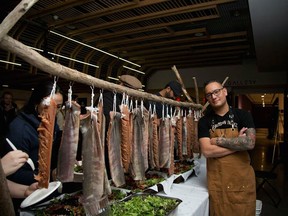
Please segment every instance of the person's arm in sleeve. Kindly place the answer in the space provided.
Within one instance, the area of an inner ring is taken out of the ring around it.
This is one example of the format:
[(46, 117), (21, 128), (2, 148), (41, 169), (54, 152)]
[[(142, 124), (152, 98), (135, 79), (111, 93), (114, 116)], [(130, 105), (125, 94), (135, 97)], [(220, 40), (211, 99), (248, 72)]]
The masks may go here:
[(221, 146), (214, 145), (211, 143), (211, 139), (208, 137), (203, 137), (199, 139), (200, 146), (201, 150), (201, 152), (206, 158), (221, 157), (231, 154), (235, 152), (235, 150), (231, 150), (227, 148), (219, 147)]
[(239, 131), (243, 133), (237, 137), (233, 138), (224, 138), (222, 137), (212, 138), (211, 143), (218, 146), (237, 151), (241, 151), (250, 150), (254, 148), (255, 144), (256, 137), (256, 133), (255, 128), (243, 128)]
[(221, 137), (215, 138), (211, 141), (213, 145), (221, 146), (222, 147), (237, 151), (241, 151), (250, 150), (254, 148), (256, 139), (256, 132), (252, 116), (250, 113), (242, 110), (240, 110), (242, 117), (242, 125), (244, 125), (244, 126), (239, 132), (239, 136), (234, 138), (225, 138)]
[(7, 180), (7, 182), (11, 197), (14, 198), (25, 198), (31, 194), (33, 192), (38, 189), (38, 182), (34, 183), (29, 186), (20, 184), (18, 184), (9, 180)]
[(201, 152), (206, 158), (221, 157), (234, 153), (235, 151), (215, 145), (212, 144), (212, 139), (210, 139), (209, 126), (209, 122), (207, 122), (207, 119), (203, 118), (199, 120), (198, 127), (198, 134), (201, 151)]
[[(21, 133), (19, 132), (12, 134), (12, 133), (7, 135), (7, 136), (12, 142), (16, 147), (18, 150), (22, 150), (24, 152), (28, 153), (29, 156), (33, 161), (35, 165), (35, 172), (39, 171), (38, 170), (38, 160), (37, 162), (38, 154), (38, 148), (32, 149), (33, 142), (34, 143), (38, 143), (38, 134), (31, 130), (31, 128), (25, 126), (20, 128), (19, 127), (19, 131), (21, 128)], [(34, 178), (34, 174), (36, 174), (26, 162), (22, 167), (18, 169), (15, 173), (7, 177), (10, 180), (17, 183), (22, 184), (29, 185), (36, 181)]]

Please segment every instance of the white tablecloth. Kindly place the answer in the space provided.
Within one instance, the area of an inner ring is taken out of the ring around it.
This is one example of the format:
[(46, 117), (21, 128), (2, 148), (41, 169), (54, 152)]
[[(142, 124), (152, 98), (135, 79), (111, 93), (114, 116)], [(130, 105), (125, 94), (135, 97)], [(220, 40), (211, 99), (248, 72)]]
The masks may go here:
[[(173, 216), (209, 216), (209, 197), (207, 189), (206, 172), (206, 159), (202, 157), (202, 158), (198, 160), (200, 163), (200, 172), (198, 176), (192, 176), (185, 182), (177, 184), (172, 184), (172, 186), (169, 195), (162, 192), (156, 193), (163, 196), (165, 196), (177, 198), (182, 200), (182, 201), (175, 212), (173, 212)], [(20, 212), (20, 216), (30, 216), (35, 215), (28, 212)]]
[(177, 184), (173, 184), (169, 194), (164, 194), (163, 192), (157, 193), (160, 195), (182, 199), (182, 203), (179, 205), (177, 210), (174, 215), (181, 216), (209, 216), (209, 197), (207, 189), (206, 170), (206, 159), (202, 157), (199, 161), (200, 163), (200, 172), (198, 176), (193, 176), (183, 183)]

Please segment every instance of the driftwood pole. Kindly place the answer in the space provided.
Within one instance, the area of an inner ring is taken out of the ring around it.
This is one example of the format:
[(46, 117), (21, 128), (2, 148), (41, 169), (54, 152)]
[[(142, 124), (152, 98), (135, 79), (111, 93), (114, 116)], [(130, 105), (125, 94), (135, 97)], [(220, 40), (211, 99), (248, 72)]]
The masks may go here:
[(18, 41), (8, 36), (7, 33), (24, 14), (30, 8), (38, 1), (35, 0), (22, 0), (7, 17), (3, 21), (0, 26), (0, 47), (10, 52), (15, 54), (27, 62), (43, 71), (55, 76), (57, 76), (69, 80), (108, 90), (117, 92), (122, 93), (124, 92), (131, 96), (172, 105), (175, 106), (185, 107), (189, 107), (197, 109), (201, 109), (202, 105), (193, 103), (181, 102), (176, 101), (162, 97), (157, 96), (153, 94), (142, 92), (112, 83), (102, 80), (80, 72), (76, 70), (69, 68), (57, 63), (51, 61), (41, 55), (29, 47)]
[(199, 92), (197, 82), (196, 77), (193, 77), (194, 84), (195, 90), (196, 103), (199, 104)]
[(2, 39), (11, 29), (24, 14), (37, 2), (39, 1), (37, 0), (22, 0), (13, 10), (12, 12), (8, 14), (6, 18), (2, 21), (0, 31), (0, 42)]
[(57, 63), (51, 61), (29, 47), (14, 39), (6, 35), (0, 43), (0, 47), (15, 54), (27, 62), (36, 67), (48, 73), (65, 79), (70, 80), (88, 85), (121, 93), (125, 92), (130, 96), (136, 97), (140, 98), (172, 105), (182, 107), (190, 107), (196, 109), (201, 109), (202, 105), (189, 102), (180, 102), (169, 99), (163, 97), (157, 96), (153, 94), (142, 92), (112, 83), (102, 80), (80, 72), (76, 70), (69, 68)]
[(0, 26), (0, 47), (10, 52), (15, 54), (27, 62), (36, 67), (50, 74), (69, 80), (104, 89), (121, 93), (126, 93), (131, 96), (158, 102), (168, 104), (175, 106), (185, 107), (189, 107), (197, 109), (201, 109), (203, 105), (193, 103), (181, 102), (175, 101), (170, 99), (139, 91), (122, 86), (102, 80), (80, 72), (76, 70), (69, 68), (57, 63), (51, 61), (29, 47), (14, 39), (8, 36), (7, 34), (9, 31), (15, 24), (26, 12), (30, 8), (38, 1), (36, 0), (22, 0), (7, 17), (3, 21)]
[(182, 79), (179, 72), (176, 67), (174, 64), (174, 66), (170, 68), (174, 71), (177, 78), (177, 79), (181, 85), (182, 89), (183, 92), (188, 100), (189, 101), (193, 103), (193, 101), (189, 94), (188, 93), (186, 89)]

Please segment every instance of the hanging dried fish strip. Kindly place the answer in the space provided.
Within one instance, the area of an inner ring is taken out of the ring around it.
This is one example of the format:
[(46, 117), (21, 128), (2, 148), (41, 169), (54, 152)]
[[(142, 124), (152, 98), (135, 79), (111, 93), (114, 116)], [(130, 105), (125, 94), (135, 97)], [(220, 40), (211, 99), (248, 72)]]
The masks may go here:
[(160, 168), (169, 168), (170, 164), (170, 129), (171, 123), (170, 118), (165, 118), (164, 121), (161, 120), (159, 128), (159, 164)]
[(124, 170), (125, 173), (128, 173), (131, 159), (131, 149), (132, 133), (132, 129), (133, 125), (131, 123), (132, 119), (128, 106), (122, 104), (121, 107), (121, 153), (122, 163)]
[(174, 174), (175, 165), (174, 162), (174, 154), (175, 138), (175, 134), (176, 122), (176, 118), (174, 115), (171, 119), (170, 132), (170, 165), (168, 169), (168, 174), (170, 177), (173, 173)]
[(182, 147), (183, 143), (182, 135), (183, 131), (183, 117), (178, 115), (178, 118), (176, 122), (176, 132), (177, 148), (177, 157), (180, 159), (178, 160), (183, 160), (183, 145)]
[(122, 114), (111, 111), (110, 114), (110, 121), (107, 134), (107, 139), (108, 151), (110, 170), (112, 180), (116, 187), (117, 187), (121, 186), (125, 184), (125, 179), (124, 172), (122, 164), (121, 155), (121, 137), (120, 133), (121, 129), (121, 115)]
[(61, 143), (59, 149), (58, 157), (57, 174), (57, 178), (62, 182), (72, 182), (74, 178), (74, 169), (77, 151), (79, 137), (80, 117), (80, 112), (81, 106), (74, 101), (71, 101), (71, 108), (70, 106), (70, 102), (66, 102), (66, 107), (65, 122), (63, 130), (62, 138)]
[(144, 166), (145, 172), (149, 167), (148, 151), (149, 141), (149, 128), (148, 130), (149, 124), (149, 114), (148, 110), (144, 108), (141, 112), (142, 117), (141, 122), (141, 128), (143, 136), (142, 144), (141, 145), (142, 149), (142, 153), (144, 162)]
[(185, 157), (187, 157), (187, 118), (185, 115), (183, 118), (182, 135), (182, 155)]
[(131, 160), (130, 169), (130, 173), (133, 179), (134, 180), (138, 181), (139, 180), (144, 180), (145, 178), (145, 174), (144, 161), (142, 149), (143, 141), (143, 133), (142, 127), (144, 126), (143, 124), (141, 112), (139, 108), (135, 108), (133, 111), (133, 132), (132, 149)]
[(53, 137), (55, 118), (56, 114), (57, 106), (54, 100), (50, 98), (50, 103), (49, 105), (43, 104), (43, 110), (41, 114), (40, 113), (41, 121), (41, 122), (37, 130), (39, 134), (39, 149), (38, 158), (39, 156), (38, 162), (39, 166), (38, 175), (34, 177), (39, 183), (39, 188), (48, 188), (49, 183), (50, 179), (50, 171), (51, 159), (52, 149)]
[(159, 142), (158, 131), (158, 127), (157, 122), (158, 122), (156, 114), (150, 116), (149, 121), (149, 150), (148, 148), (149, 154), (149, 165), (151, 169), (155, 169), (159, 170)]
[(187, 157), (188, 159), (193, 158), (192, 149), (193, 133), (193, 116), (190, 114), (188, 114), (186, 118), (188, 119), (186, 119), (187, 129)]
[[(97, 121), (100, 133), (100, 135), (101, 145), (103, 149), (103, 153), (104, 161), (105, 161), (106, 154), (105, 153), (105, 135), (106, 127), (105, 129), (106, 121), (105, 116), (103, 112), (103, 106), (102, 93), (99, 94), (101, 95), (97, 106), (98, 113), (97, 111)], [(105, 165), (104, 181), (105, 189), (105, 194), (111, 194), (111, 189), (110, 184), (108, 178), (106, 167)]]
[(105, 207), (107, 203), (105, 200), (107, 200), (105, 175), (105, 168), (104, 149), (101, 143), (101, 139), (100, 135), (99, 126), (97, 120), (97, 114), (93, 112), (92, 114), (88, 114), (81, 122), (81, 130), (83, 137), (82, 143), (83, 147), (82, 149), (83, 167), (84, 180), (83, 181), (83, 197), (82, 201), (87, 214), (95, 215), (99, 213), (99, 209)]

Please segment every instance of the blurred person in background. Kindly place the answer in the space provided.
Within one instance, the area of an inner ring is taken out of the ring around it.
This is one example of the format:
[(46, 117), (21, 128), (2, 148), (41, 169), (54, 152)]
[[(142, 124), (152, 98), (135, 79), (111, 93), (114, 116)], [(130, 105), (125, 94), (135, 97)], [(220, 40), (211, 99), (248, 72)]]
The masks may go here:
[(13, 96), (11, 92), (5, 91), (2, 95), (1, 99), (0, 108), (0, 155), (2, 156), (4, 152), (3, 151), (3, 141), (7, 133), (9, 125), (16, 116), (17, 114), (17, 106), (13, 101)]
[[(164, 97), (170, 99), (176, 100), (179, 101), (179, 99), (182, 93), (182, 88), (180, 83), (174, 80), (166, 84), (164, 88), (157, 93), (155, 94), (158, 96)], [(158, 119), (162, 118), (163, 104), (159, 102), (157, 102), (156, 105), (156, 109), (157, 117)], [(167, 113), (166, 112), (166, 108), (164, 108), (164, 117), (165, 117)], [(153, 102), (152, 103), (153, 105)]]

